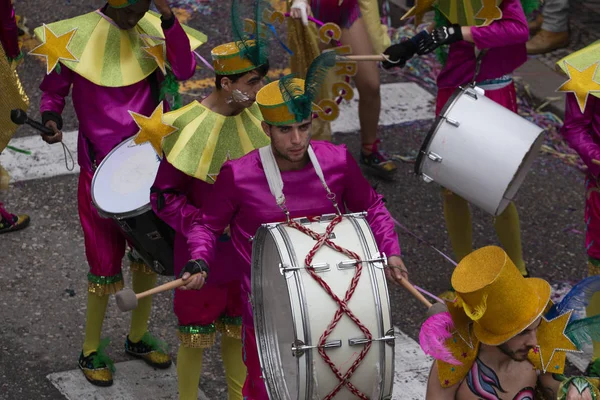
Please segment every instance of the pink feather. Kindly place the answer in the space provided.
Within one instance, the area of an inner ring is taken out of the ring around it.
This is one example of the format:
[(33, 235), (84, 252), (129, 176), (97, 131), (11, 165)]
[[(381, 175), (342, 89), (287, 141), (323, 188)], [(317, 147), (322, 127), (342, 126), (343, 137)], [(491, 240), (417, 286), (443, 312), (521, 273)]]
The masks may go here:
[(446, 340), (452, 337), (452, 333), (454, 326), (451, 316), (449, 312), (443, 312), (431, 316), (422, 325), (419, 336), (420, 345), (425, 354), (429, 355), (436, 359), (452, 365), (461, 365), (462, 363), (454, 358), (451, 352), (445, 345)]

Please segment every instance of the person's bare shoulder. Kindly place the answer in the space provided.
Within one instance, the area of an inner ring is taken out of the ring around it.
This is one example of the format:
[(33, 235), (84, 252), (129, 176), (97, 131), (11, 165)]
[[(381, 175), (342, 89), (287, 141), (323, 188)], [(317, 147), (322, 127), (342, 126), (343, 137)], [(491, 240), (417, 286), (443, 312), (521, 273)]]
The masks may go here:
[(437, 362), (434, 362), (431, 369), (427, 385), (426, 400), (454, 400), (461, 384), (460, 382), (452, 386), (448, 387), (442, 387), (438, 375), (438, 371)]

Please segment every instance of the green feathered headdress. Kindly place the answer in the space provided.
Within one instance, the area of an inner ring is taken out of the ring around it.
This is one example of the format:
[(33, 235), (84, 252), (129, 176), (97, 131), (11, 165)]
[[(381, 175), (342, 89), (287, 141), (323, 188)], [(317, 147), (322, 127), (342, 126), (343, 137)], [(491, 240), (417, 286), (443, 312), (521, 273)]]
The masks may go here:
[[(265, 26), (263, 19), (264, 12), (269, 6), (265, 0), (256, 0), (254, 1), (252, 10), (244, 10), (239, 0), (232, 0), (231, 7), (231, 19), (234, 43), (235, 41), (242, 56), (251, 61), (253, 65), (258, 66), (265, 64), (268, 59), (268, 48), (264, 30)], [(252, 15), (254, 20), (251, 20), (241, 17), (244, 15)], [(246, 27), (250, 27), (250, 32)]]

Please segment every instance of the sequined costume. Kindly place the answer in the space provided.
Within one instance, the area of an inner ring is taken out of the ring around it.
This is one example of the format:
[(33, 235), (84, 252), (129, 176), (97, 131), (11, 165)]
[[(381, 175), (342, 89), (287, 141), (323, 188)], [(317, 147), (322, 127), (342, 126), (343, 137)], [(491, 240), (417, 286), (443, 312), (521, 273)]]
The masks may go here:
[[(558, 61), (557, 68), (568, 74), (570, 79), (560, 88), (567, 91), (564, 122), (561, 132), (567, 142), (579, 155), (587, 167), (587, 175), (585, 183), (585, 219), (586, 231), (585, 246), (588, 257), (588, 267), (590, 277), (600, 275), (600, 180), (600, 166), (593, 161), (600, 160), (600, 92), (590, 91), (594, 88), (600, 89), (600, 74), (597, 69), (600, 64), (600, 40)], [(600, 342), (596, 341), (594, 345), (593, 358), (589, 368), (591, 374), (600, 377)], [(587, 316), (600, 315), (600, 291), (594, 295), (587, 309)], [(585, 74), (585, 71), (595, 71), (595, 75)]]
[[(137, 0), (108, 0), (108, 5), (101, 9), (81, 16), (39, 27), (34, 31), (42, 43), (29, 54), (45, 56), (47, 63), (47, 75), (40, 86), (43, 93), (40, 108), (44, 125), (53, 120), (59, 129), (63, 128), (61, 114), (70, 91), (79, 125), (78, 148), (78, 163), (81, 168), (78, 191), (78, 205), (88, 264), (88, 297), (85, 338), (78, 365), (90, 383), (101, 386), (112, 385), (112, 363), (103, 351), (107, 343), (100, 341), (101, 330), (109, 296), (124, 287), (121, 265), (126, 248), (126, 239), (114, 221), (100, 217), (92, 202), (91, 185), (95, 169), (111, 150), (139, 130), (129, 111), (149, 116), (160, 103), (161, 91), (169, 81), (189, 79), (194, 73), (196, 64), (192, 50), (207, 40), (202, 33), (181, 25), (172, 13), (161, 16), (148, 10)], [(152, 297), (141, 299), (132, 313), (130, 330), (125, 342), (125, 350), (129, 354), (142, 359), (155, 368), (168, 368), (172, 363), (164, 345), (147, 332)], [(157, 275), (142, 262), (131, 256), (132, 288), (137, 293), (155, 287)], [(117, 9), (131, 7), (141, 11), (140, 19), (133, 29), (123, 30), (105, 14), (109, 6), (114, 13), (128, 12)]]
[[(436, 101), (436, 115), (440, 114), (447, 101), (459, 86), (471, 83), (475, 77), (476, 63), (476, 49), (482, 50), (481, 68), (476, 79), (478, 86), (486, 90), (486, 96), (512, 111), (517, 112), (516, 92), (512, 78), (513, 71), (527, 60), (525, 44), (528, 39), (528, 26), (520, 0), (504, 0), (501, 4), (502, 18), (483, 26), (472, 26), (471, 30), (474, 43), (461, 40), (450, 45), (447, 61), (437, 79), (438, 93)], [(472, 251), (472, 226), (469, 206), (466, 200), (444, 188), (443, 195), (445, 220), (456, 258), (460, 260)], [(501, 243), (522, 273), (527, 274), (522, 254), (519, 217), (515, 206), (512, 202), (503, 213), (495, 219), (494, 226)]]
[[(22, 55), (18, 41), (18, 30), (14, 11), (11, 0), (0, 0), (0, 128), (0, 152), (2, 152), (16, 131), (17, 127), (10, 119), (10, 110), (17, 108), (28, 110), (29, 100), (20, 81), (16, 71), (16, 61), (20, 59)], [(30, 219), (28, 215), (16, 215), (8, 212), (0, 200), (0, 234), (11, 232), (22, 229), (28, 226)], [(10, 177), (7, 171), (0, 164), (0, 190), (8, 189)]]

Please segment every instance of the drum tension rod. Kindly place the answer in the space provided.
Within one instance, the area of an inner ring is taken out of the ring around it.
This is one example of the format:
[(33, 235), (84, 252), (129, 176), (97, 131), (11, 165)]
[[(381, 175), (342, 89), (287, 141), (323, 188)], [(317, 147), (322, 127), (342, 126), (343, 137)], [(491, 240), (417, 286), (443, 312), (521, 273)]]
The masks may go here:
[(338, 348), (342, 346), (342, 340), (336, 340), (327, 342), (321, 346), (311, 346), (305, 345), (302, 340), (297, 339), (293, 343), (291, 348), (293, 356), (298, 358), (304, 355), (306, 350), (311, 350), (317, 348)]
[(338, 262), (337, 265), (338, 269), (350, 269), (355, 267), (359, 262), (362, 263), (367, 263), (371, 262), (376, 263), (382, 263), (382, 264), (384, 268), (387, 264), (387, 259), (385, 256), (386, 255), (376, 258), (361, 260), (347, 260)]
[(391, 329), (386, 332), (386, 336), (379, 338), (368, 339), (366, 338), (352, 338), (348, 340), (349, 347), (350, 346), (355, 346), (367, 344), (369, 342), (379, 341), (383, 341), (388, 344), (392, 346), (394, 346), (395, 342), (395, 338), (393, 329)]
[[(315, 272), (326, 272), (330, 270), (330, 265), (327, 263), (316, 263), (309, 266), (313, 268), (314, 268)], [(304, 266), (300, 267), (292, 267), (284, 265), (280, 263), (279, 268), (280, 272), (282, 275), (290, 271), (296, 271), (302, 269), (306, 269)]]

